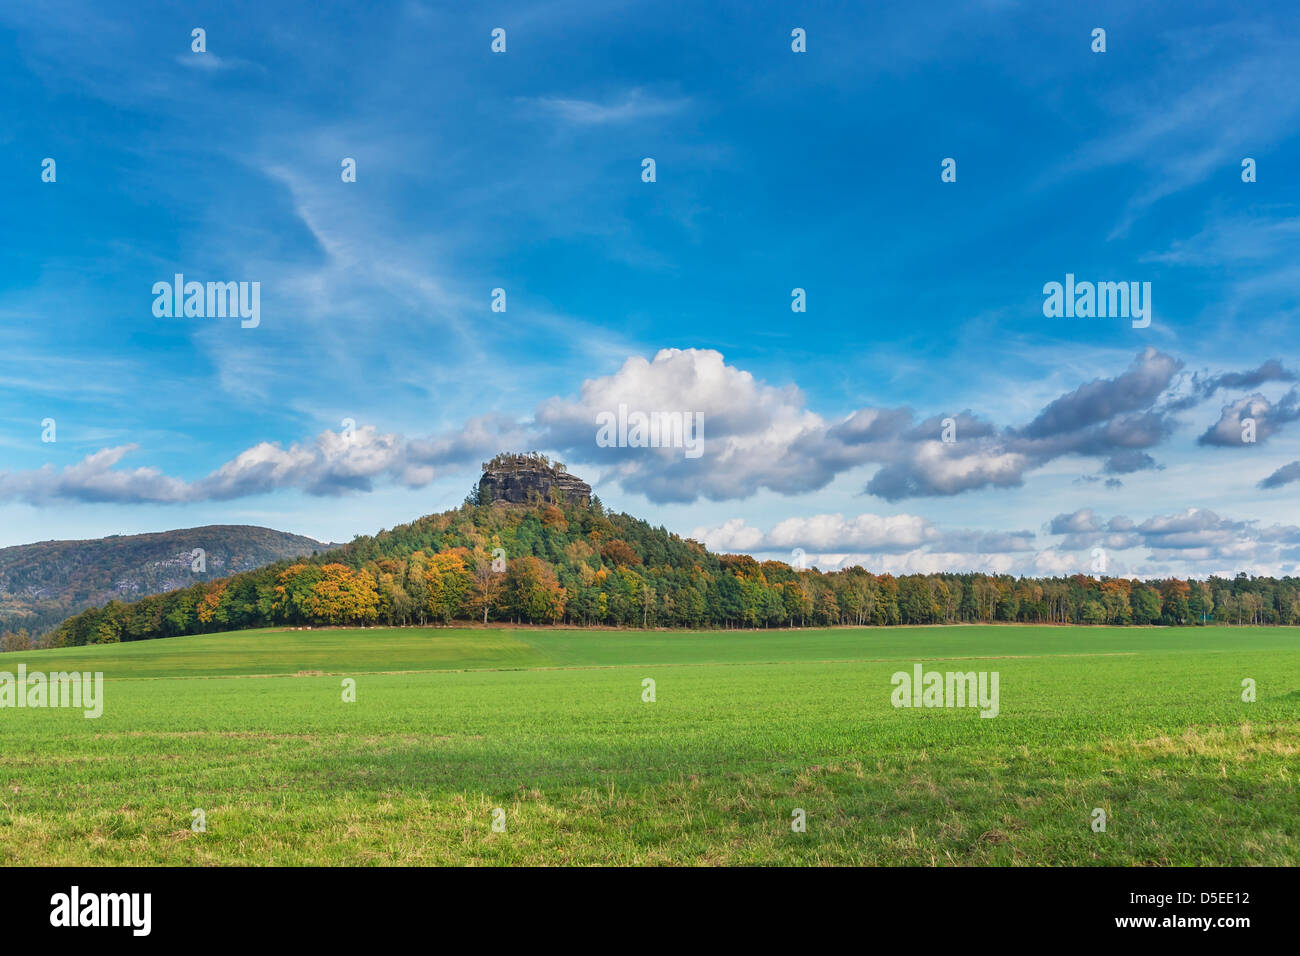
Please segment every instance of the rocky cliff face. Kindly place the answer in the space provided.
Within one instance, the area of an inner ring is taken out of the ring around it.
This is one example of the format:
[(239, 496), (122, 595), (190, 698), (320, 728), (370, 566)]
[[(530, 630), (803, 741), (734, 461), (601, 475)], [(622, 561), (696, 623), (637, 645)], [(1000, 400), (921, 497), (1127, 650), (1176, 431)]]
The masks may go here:
[(544, 501), (550, 500), (552, 491), (573, 504), (590, 504), (591, 487), (580, 479), (545, 461), (528, 456), (499, 457), (492, 462), (486, 463), (479, 484), (480, 501), (485, 504), (500, 502), (527, 504), (537, 498)]

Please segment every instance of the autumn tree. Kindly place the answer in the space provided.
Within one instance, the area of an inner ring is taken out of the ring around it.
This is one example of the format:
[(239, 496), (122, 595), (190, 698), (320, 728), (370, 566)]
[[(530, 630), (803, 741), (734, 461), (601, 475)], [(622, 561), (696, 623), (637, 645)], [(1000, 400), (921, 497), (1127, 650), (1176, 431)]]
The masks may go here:
[(25, 628), (15, 632), (11, 631), (6, 631), (0, 644), (0, 651), (9, 652), (25, 651), (31, 649), (31, 639), (28, 632)]
[(491, 610), (498, 605), (504, 586), (506, 572), (494, 570), (494, 559), (484, 551), (475, 551), (472, 560), (473, 565), (471, 582), (466, 604), (467, 608), (476, 614), (481, 613), (483, 625), (487, 623)]
[(620, 539), (613, 539), (603, 543), (600, 547), (600, 553), (604, 561), (616, 567), (623, 566), (638, 566), (642, 564), (642, 559), (628, 543)]
[(333, 563), (321, 566), (319, 577), (302, 598), (302, 608), (311, 622), (332, 625), (351, 623), (370, 623), (376, 620), (378, 608), (377, 588), (373, 579), (366, 571), (354, 572), (345, 565)]
[(425, 575), (428, 586), (427, 606), (430, 614), (447, 624), (460, 613), (465, 604), (473, 583), (472, 575), (466, 563), (467, 551), (461, 547), (445, 552), (432, 555), (425, 569)]
[(512, 611), (530, 622), (554, 623), (563, 617), (566, 595), (551, 567), (534, 556), (528, 555), (510, 562), (505, 581), (505, 601)]

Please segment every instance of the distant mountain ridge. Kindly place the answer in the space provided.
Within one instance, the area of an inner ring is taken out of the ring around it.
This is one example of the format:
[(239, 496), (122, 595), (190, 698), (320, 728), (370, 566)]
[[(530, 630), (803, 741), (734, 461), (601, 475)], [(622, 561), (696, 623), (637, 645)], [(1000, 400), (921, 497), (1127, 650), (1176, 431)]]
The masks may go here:
[[(25, 629), (36, 635), (79, 611), (116, 599), (129, 601), (258, 568), (275, 561), (302, 557), (331, 550), (338, 545), (264, 527), (241, 525), (211, 525), (193, 528), (81, 540), (54, 540), (0, 548), (0, 631)], [(202, 570), (195, 571), (195, 549), (202, 549)]]

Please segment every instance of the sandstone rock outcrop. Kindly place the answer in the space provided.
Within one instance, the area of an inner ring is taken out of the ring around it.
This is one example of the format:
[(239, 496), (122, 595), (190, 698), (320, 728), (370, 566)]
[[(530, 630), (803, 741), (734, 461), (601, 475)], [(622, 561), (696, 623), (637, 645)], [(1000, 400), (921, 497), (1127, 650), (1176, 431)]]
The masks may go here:
[(483, 474), (479, 483), (479, 499), (482, 504), (501, 502), (525, 505), (536, 500), (550, 501), (553, 493), (572, 504), (591, 504), (591, 486), (566, 471), (562, 463), (552, 462), (543, 455), (531, 453), (526, 455), (503, 454), (483, 464)]

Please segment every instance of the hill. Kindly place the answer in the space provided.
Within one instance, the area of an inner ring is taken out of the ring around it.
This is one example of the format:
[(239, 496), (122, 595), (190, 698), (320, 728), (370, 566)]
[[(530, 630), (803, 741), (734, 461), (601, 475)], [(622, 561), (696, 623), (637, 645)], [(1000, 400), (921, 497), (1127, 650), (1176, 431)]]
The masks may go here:
[[(116, 599), (68, 619), (46, 637), (43, 646), (77, 646), (264, 627), (411, 625), (500, 622), (628, 627), (715, 628), (1016, 622), (1044, 624), (1180, 625), (1300, 623), (1300, 579), (1238, 576), (1232, 579), (1146, 581), (1084, 575), (1038, 579), (979, 573), (877, 574), (857, 566), (829, 573), (746, 556), (711, 553), (701, 544), (628, 515), (612, 513), (560, 464), (535, 456), (500, 456), (485, 465), (485, 477), (459, 509), (429, 516), (319, 554), (273, 564), (129, 603)], [(505, 466), (510, 480), (493, 476)]]
[[(0, 631), (26, 630), (36, 635), (79, 611), (114, 600), (132, 600), (247, 571), (281, 559), (301, 557), (334, 547), (310, 538), (256, 526), (216, 525), (203, 527), (83, 540), (48, 541), (0, 549)], [(202, 551), (202, 561), (197, 561), (196, 548)]]

